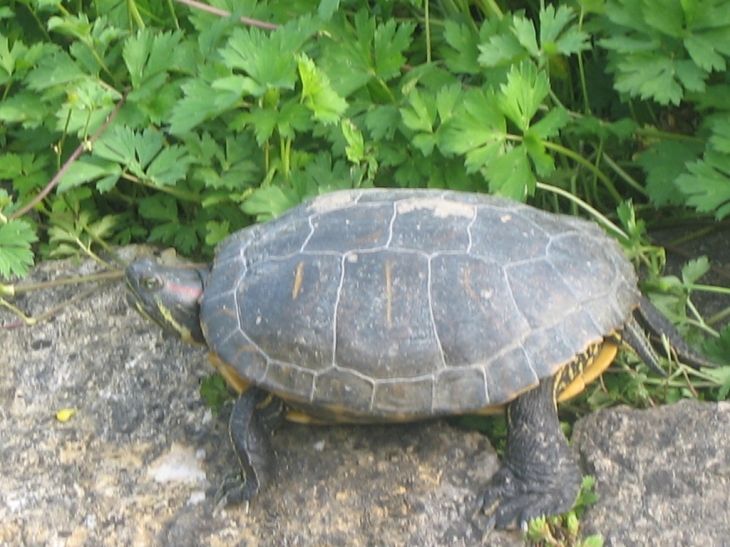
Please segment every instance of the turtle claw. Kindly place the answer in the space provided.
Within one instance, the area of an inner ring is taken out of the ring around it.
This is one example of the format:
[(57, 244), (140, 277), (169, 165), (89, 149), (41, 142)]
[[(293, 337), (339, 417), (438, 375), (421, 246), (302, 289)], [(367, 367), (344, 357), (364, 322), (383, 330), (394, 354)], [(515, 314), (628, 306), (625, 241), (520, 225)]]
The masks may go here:
[(214, 505), (216, 511), (232, 505), (237, 505), (245, 502), (248, 506), (248, 502), (255, 497), (259, 490), (254, 481), (247, 480), (247, 478), (241, 471), (228, 473), (221, 483), (214, 497)]
[(516, 475), (507, 467), (503, 467), (493, 477), (487, 489), (478, 499), (478, 508), (487, 518), (488, 526), (500, 529), (519, 528), (525, 532), (530, 521), (538, 517), (558, 515), (569, 511), (575, 502), (577, 489), (568, 484), (560, 485), (551, 485), (546, 483), (536, 482), (527, 483)]

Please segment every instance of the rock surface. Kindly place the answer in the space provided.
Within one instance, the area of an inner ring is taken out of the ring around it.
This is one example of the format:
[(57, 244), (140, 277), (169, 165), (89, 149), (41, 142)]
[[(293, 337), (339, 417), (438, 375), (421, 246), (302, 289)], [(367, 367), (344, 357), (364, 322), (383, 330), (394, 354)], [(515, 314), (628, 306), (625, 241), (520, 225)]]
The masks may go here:
[[(277, 483), (263, 492), (250, 507), (214, 512), (211, 500), (222, 477), (236, 465), (223, 419), (214, 418), (199, 396), (199, 380), (211, 373), (205, 351), (167, 337), (127, 306), (121, 281), (66, 309), (50, 320), (31, 327), (0, 330), (0, 380), (0, 545), (49, 546), (272, 546), (318, 546), (479, 545), (483, 532), (471, 520), (477, 492), (499, 465), (496, 455), (483, 435), (458, 430), (441, 422), (385, 427), (306, 427), (285, 423), (273, 438), (278, 471)], [(78, 286), (68, 286), (15, 298), (15, 305), (35, 316), (82, 291)], [(88, 272), (88, 264), (71, 271), (68, 263), (46, 263), (35, 269), (34, 282)], [(489, 543), (498, 547), (523, 544), (518, 533), (490, 534)], [(65, 424), (54, 417), (63, 408), (77, 411)], [(16, 319), (2, 309), (0, 324), (9, 325)]]
[(642, 411), (622, 407), (599, 412), (580, 420), (575, 426), (572, 441), (579, 451), (584, 472), (596, 478), (596, 492), (601, 499), (587, 511), (584, 521), (584, 533), (601, 533), (609, 546), (730, 546), (730, 402), (714, 404), (685, 400), (673, 405)]
[[(286, 423), (272, 439), (277, 453), (277, 480), (248, 507), (214, 511), (211, 499), (220, 480), (235, 463), (223, 420), (213, 416), (198, 395), (200, 379), (210, 373), (205, 352), (167, 337), (126, 306), (122, 282), (108, 286), (34, 327), (0, 329), (0, 545), (45, 546), (343, 546), (516, 546), (525, 544), (518, 532), (483, 533), (480, 521), (472, 518), (475, 497), (499, 464), (496, 455), (483, 435), (459, 430), (441, 422), (383, 427), (304, 427)], [(619, 408), (598, 413), (577, 424), (574, 445), (587, 471), (595, 474), (601, 499), (583, 518), (587, 531), (604, 535), (609, 545), (730, 545), (730, 450), (730, 404), (683, 403), (645, 412)], [(78, 286), (67, 286), (16, 297), (14, 304), (34, 316), (81, 292)], [(44, 263), (33, 272), (35, 281), (89, 273), (90, 264)], [(6, 309), (0, 309), (0, 325), (9, 326), (16, 320)], [(70, 408), (77, 412), (66, 422), (58, 421), (56, 412)]]

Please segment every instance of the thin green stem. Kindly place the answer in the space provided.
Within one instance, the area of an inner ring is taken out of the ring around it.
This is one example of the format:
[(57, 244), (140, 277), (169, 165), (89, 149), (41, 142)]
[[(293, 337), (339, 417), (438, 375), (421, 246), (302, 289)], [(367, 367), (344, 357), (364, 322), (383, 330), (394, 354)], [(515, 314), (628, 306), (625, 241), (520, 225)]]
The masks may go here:
[(166, 0), (168, 5), (169, 10), (174, 22), (175, 28), (179, 30), (180, 26), (178, 18), (173, 5), (172, 0)]
[(587, 212), (598, 222), (608, 229), (610, 231), (628, 240), (628, 235), (615, 224), (597, 210), (584, 201), (579, 198), (575, 195), (561, 188), (543, 183), (537, 182), (537, 188), (557, 194), (562, 196), (574, 203)]
[(427, 63), (431, 63), (432, 59), (431, 50), (431, 38), (430, 15), (430, 0), (425, 0), (424, 6), (425, 24), (426, 50), (426, 59)]
[[(45, 25), (40, 19), (34, 9), (32, 9), (30, 5), (27, 5), (27, 8), (38, 26), (39, 29), (44, 36), (47, 43), (52, 43), (51, 37), (47, 30)], [(25, 5), (23, 2), (21, 5)]]
[(689, 290), (695, 290), (726, 295), (730, 295), (730, 287), (724, 287), (711, 285), (699, 284), (682, 284), (683, 287)]
[(501, 20), (504, 16), (504, 14), (499, 6), (495, 0), (485, 0), (482, 4), (482, 8), (485, 13), (489, 13)]
[(601, 157), (602, 161), (609, 165), (609, 167), (636, 191), (648, 197), (648, 193), (642, 185), (622, 168), (608, 155), (604, 153)]
[[(89, 296), (104, 286), (111, 282), (106, 280), (106, 282), (88, 289), (80, 293), (45, 312), (40, 315), (31, 317), (26, 315), (18, 308), (0, 297), (0, 305), (10, 310), (18, 316), (26, 326), (31, 326), (43, 321), (52, 316), (67, 306), (75, 303)], [(114, 272), (116, 278), (121, 278), (124, 274), (122, 271)], [(3, 325), (0, 329), (6, 329), (13, 328), (14, 325)], [(71, 282), (78, 282), (78, 280), (71, 280)]]
[(137, 7), (135, 0), (127, 0), (127, 7), (130, 17), (136, 24), (138, 28), (143, 29), (146, 27), (145, 23)]
[(124, 274), (122, 270), (116, 270), (103, 272), (80, 277), (58, 279), (50, 281), (35, 283), (29, 283), (21, 285), (4, 284), (0, 284), (0, 295), (7, 296), (14, 296), (23, 293), (38, 290), (76, 284), (121, 279)]
[(147, 187), (151, 189), (169, 194), (179, 199), (195, 203), (200, 203), (201, 197), (199, 193), (182, 190), (169, 186), (159, 186), (153, 183), (129, 174), (128, 172), (120, 175), (127, 180)]
[[(589, 92), (588, 91), (583, 56), (583, 52), (579, 51), (577, 55), (581, 92), (584, 104), (584, 114), (590, 116), (592, 113), (590, 106)], [(581, 7), (578, 26), (579, 30), (582, 30), (584, 14), (584, 11)]]
[(620, 193), (619, 193), (610, 179), (594, 165), (579, 154), (568, 148), (558, 144), (544, 140), (542, 142), (545, 147), (560, 153), (586, 168), (592, 173), (601, 181), (617, 203), (620, 203), (623, 199)]
[(707, 141), (700, 137), (678, 133), (663, 131), (657, 129), (653, 127), (644, 127), (635, 129), (635, 134), (648, 137), (655, 139), (672, 140), (685, 141), (699, 143), (704, 143)]
[(292, 144), (291, 139), (282, 137), (280, 137), (280, 148), (282, 171), (283, 176), (288, 179), (291, 169), (291, 146)]

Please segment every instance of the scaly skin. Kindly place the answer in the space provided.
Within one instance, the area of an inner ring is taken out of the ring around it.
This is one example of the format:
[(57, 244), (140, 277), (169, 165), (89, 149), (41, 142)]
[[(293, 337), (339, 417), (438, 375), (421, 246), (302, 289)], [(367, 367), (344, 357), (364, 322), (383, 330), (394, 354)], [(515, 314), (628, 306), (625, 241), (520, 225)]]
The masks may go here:
[(273, 459), (270, 441), (271, 433), (283, 416), (283, 405), (280, 399), (256, 388), (249, 388), (240, 395), (234, 404), (229, 421), (229, 435), (239, 462), (240, 469), (227, 475), (221, 484), (215, 496), (216, 506), (220, 507), (250, 500), (270, 481)]
[(529, 521), (536, 517), (560, 514), (569, 510), (574, 504), (580, 489), (582, 477), (574, 456), (560, 428), (554, 393), (554, 379), (550, 378), (542, 381), (538, 387), (520, 396), (508, 405), (508, 429), (507, 448), (504, 455), (502, 468), (493, 476), (486, 490), (479, 499), (479, 503), (490, 520), (490, 524), (499, 528), (509, 528), (516, 525), (525, 530)]

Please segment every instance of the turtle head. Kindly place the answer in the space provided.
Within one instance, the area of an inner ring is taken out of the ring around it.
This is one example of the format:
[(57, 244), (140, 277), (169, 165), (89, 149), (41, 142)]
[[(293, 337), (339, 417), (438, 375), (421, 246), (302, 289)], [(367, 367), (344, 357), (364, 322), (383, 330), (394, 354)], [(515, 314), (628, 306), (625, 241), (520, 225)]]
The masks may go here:
[(205, 339), (201, 330), (199, 315), (199, 301), (204, 289), (205, 280), (208, 274), (208, 269), (204, 267), (186, 266), (166, 266), (158, 264), (149, 259), (143, 259), (133, 263), (126, 268), (125, 277), (127, 288), (127, 300), (130, 305), (138, 310), (140, 314), (158, 325), (165, 331), (189, 343), (206, 344)]

